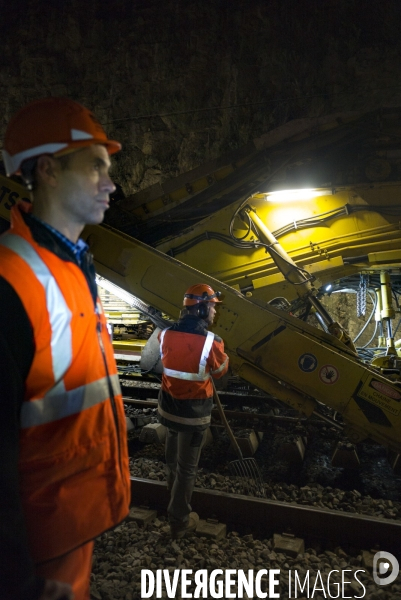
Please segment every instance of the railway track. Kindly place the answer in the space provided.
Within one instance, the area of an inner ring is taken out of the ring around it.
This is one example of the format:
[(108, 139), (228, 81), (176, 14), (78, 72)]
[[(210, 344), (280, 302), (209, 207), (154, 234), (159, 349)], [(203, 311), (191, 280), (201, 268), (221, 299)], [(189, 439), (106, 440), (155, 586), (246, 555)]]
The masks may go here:
[[(129, 398), (134, 398), (140, 400), (157, 400), (160, 385), (153, 380), (144, 380), (142, 385), (134, 381), (132, 385), (121, 383), (121, 388), (123, 396)], [(275, 407), (277, 406), (277, 402), (265, 395), (238, 393), (239, 392), (219, 391), (219, 395), (223, 404), (231, 404), (242, 403), (251, 406), (257, 405), (261, 403), (270, 404)]]
[[(302, 424), (306, 422), (306, 418), (300, 417), (302, 418), (277, 415), (269, 415), (244, 411), (224, 410), (226, 417), (230, 419), (233, 418), (239, 421), (250, 422), (257, 420), (259, 424), (258, 426), (261, 431), (264, 431), (264, 426), (274, 423), (279, 424), (283, 426), (290, 425)], [(147, 398), (142, 400), (126, 396), (123, 396), (123, 402), (138, 408), (157, 408), (157, 401)], [(213, 409), (211, 414), (214, 419), (220, 420), (219, 414), (217, 409)], [(322, 427), (326, 423), (317, 421)], [(213, 426), (224, 426), (218, 423)]]
[[(213, 516), (228, 525), (227, 536), (212, 538), (202, 533), (188, 536), (179, 540), (172, 541), (166, 515), (168, 495), (165, 483), (131, 477), (132, 496), (135, 505), (146, 505), (158, 511), (158, 515), (144, 526), (135, 519), (136, 511), (114, 530), (106, 532), (96, 540), (91, 579), (91, 600), (136, 600), (140, 598), (187, 598), (262, 597), (287, 599), (292, 598), (363, 598), (367, 600), (401, 600), (401, 588), (396, 575), (391, 584), (382, 586), (375, 578), (373, 555), (379, 545), (394, 566), (399, 553), (400, 524), (379, 519), (345, 514), (195, 488), (192, 504), (202, 519)], [(295, 547), (283, 549), (283, 533), (289, 529), (303, 540), (294, 540)], [(200, 576), (207, 589), (198, 590)], [(251, 589), (246, 588), (244, 593), (244, 578), (249, 580)], [(228, 587), (230, 595), (224, 595), (224, 584)], [(271, 594), (271, 581), (275, 588)]]
[[(401, 557), (401, 523), (389, 520), (316, 508), (252, 497), (226, 493), (202, 488), (195, 488), (191, 503), (193, 509), (204, 519), (213, 518), (226, 524), (229, 529), (261, 536), (269, 536), (273, 533), (290, 533), (305, 540), (309, 543), (319, 541), (322, 545), (347, 546), (358, 549), (381, 549), (391, 552), (396, 556)], [(147, 506), (165, 512), (168, 501), (168, 492), (164, 482), (131, 477), (131, 495), (133, 504)]]

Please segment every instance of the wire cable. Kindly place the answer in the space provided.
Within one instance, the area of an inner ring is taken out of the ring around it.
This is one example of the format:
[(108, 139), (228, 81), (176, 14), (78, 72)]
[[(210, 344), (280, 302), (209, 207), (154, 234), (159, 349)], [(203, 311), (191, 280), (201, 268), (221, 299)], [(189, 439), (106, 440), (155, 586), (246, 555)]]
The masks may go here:
[[(353, 206), (347, 204), (342, 207), (325, 212), (315, 216), (291, 222), (277, 230), (272, 232), (275, 238), (279, 238), (293, 231), (309, 228), (313, 228), (321, 226), (333, 219), (339, 218), (363, 210), (371, 212), (377, 212), (394, 216), (401, 216), (401, 207), (387, 206), (382, 207), (361, 205)], [(246, 198), (236, 210), (230, 222), (229, 229), (229, 236), (211, 231), (207, 231), (193, 239), (169, 250), (168, 254), (175, 256), (190, 249), (203, 241), (210, 239), (215, 239), (220, 241), (233, 247), (244, 249), (255, 249), (255, 242), (243, 242), (250, 232), (252, 227), (248, 216), (247, 231), (242, 237), (236, 237), (233, 232), (233, 227), (235, 219), (246, 204), (250, 198)]]
[(374, 316), (376, 310), (377, 304), (377, 298), (376, 294), (372, 294), (368, 289), (368, 293), (372, 303), (373, 307), (370, 315), (369, 318), (364, 325), (357, 335), (353, 340), (354, 344), (361, 336), (364, 332)]
[(376, 335), (377, 333), (378, 323), (376, 320), (375, 324), (375, 328), (372, 337), (370, 339), (362, 348), (363, 349), (367, 348), (372, 342)]

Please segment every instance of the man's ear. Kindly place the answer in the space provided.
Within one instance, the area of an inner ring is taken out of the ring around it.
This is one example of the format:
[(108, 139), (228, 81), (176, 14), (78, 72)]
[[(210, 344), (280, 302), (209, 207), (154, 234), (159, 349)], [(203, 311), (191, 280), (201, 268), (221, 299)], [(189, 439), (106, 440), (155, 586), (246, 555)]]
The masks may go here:
[(49, 155), (43, 155), (38, 158), (37, 163), (36, 169), (38, 182), (42, 181), (42, 182), (51, 187), (56, 187), (57, 183), (58, 174), (60, 170), (60, 165), (56, 159)]

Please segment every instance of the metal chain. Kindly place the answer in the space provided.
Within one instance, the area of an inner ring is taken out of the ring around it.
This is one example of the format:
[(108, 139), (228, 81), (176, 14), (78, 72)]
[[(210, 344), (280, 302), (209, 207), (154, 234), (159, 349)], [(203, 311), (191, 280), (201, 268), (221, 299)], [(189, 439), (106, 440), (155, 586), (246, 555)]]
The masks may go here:
[(365, 316), (366, 312), (366, 307), (367, 287), (365, 277), (361, 273), (360, 278), (360, 282), (359, 287), (357, 293), (357, 317)]

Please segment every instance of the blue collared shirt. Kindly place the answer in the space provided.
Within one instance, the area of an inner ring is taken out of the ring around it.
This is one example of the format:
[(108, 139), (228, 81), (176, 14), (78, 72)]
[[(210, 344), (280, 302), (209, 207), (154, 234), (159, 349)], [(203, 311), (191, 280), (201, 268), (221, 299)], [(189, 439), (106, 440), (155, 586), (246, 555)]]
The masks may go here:
[(39, 222), (55, 235), (55, 236), (67, 246), (74, 255), (79, 265), (81, 266), (83, 255), (88, 251), (89, 247), (82, 239), (78, 239), (77, 243), (74, 243), (65, 236), (59, 231), (49, 224), (34, 215), (30, 216), (38, 222)]

